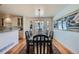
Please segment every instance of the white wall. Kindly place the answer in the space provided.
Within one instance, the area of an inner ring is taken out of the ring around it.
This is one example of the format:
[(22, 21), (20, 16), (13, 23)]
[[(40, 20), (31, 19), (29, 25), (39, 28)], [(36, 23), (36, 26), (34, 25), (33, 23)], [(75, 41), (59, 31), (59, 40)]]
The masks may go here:
[(30, 25), (30, 19), (29, 19), (24, 16), (23, 19), (23, 27), (24, 37), (25, 39), (25, 31), (29, 31)]
[(78, 9), (79, 9), (79, 4), (74, 4), (76, 5), (69, 5), (59, 12), (54, 18), (54, 20), (56, 20), (72, 12)]
[[(75, 32), (69, 31), (58, 30), (54, 29), (54, 36), (63, 46), (67, 48), (74, 53), (79, 53), (79, 32)], [(74, 11), (78, 10), (79, 9), (79, 5), (70, 5), (66, 7), (61, 11), (54, 17), (54, 20), (56, 20), (64, 16), (68, 15), (68, 14), (73, 12)]]
[(58, 30), (54, 30), (54, 38), (56, 38), (61, 44), (72, 52), (75, 53), (79, 53), (79, 32), (66, 31)]

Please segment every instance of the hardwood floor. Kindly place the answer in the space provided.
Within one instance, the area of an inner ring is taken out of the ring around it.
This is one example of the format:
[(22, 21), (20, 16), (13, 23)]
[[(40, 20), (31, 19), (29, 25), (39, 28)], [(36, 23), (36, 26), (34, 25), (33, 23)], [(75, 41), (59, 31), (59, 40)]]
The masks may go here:
[(63, 54), (72, 54), (72, 53), (69, 49), (65, 47), (58, 41), (56, 40), (58, 39), (54, 39), (53, 42), (53, 43), (58, 50)]
[[(55, 48), (57, 47), (53, 46), (53, 54), (60, 54), (60, 52)], [(24, 47), (20, 52), (19, 54), (26, 54), (26, 47)], [(30, 54), (32, 54), (33, 50), (32, 52), (32, 47), (30, 50)]]
[[(66, 48), (60, 43), (55, 39), (53, 41), (53, 54), (71, 54), (73, 53)], [(20, 54), (26, 54), (26, 47), (25, 47), (21, 50)], [(32, 54), (32, 47), (30, 50), (30, 54)]]
[[(27, 54), (26, 51), (26, 43), (25, 38), (24, 40), (20, 40), (19, 43), (20, 44), (18, 44), (7, 52), (6, 54)], [(52, 46), (53, 50), (53, 54), (70, 54), (71, 52), (62, 45), (60, 44), (62, 43), (57, 42), (59, 41), (53, 40), (53, 48)], [(32, 51), (32, 47), (30, 47), (30, 54), (32, 54), (33, 50)]]
[(19, 40), (19, 43), (14, 47), (7, 52), (5, 53), (8, 54), (19, 54), (20, 51), (25, 47), (26, 43), (25, 39), (23, 39)]
[[(27, 54), (26, 51), (26, 43), (25, 38), (24, 40), (20, 40), (19, 43), (20, 44), (18, 44), (7, 52), (6, 54)], [(60, 54), (59, 50), (53, 45), (53, 54)], [(32, 54), (33, 50), (32, 51), (32, 46), (30, 49), (30, 54)]]

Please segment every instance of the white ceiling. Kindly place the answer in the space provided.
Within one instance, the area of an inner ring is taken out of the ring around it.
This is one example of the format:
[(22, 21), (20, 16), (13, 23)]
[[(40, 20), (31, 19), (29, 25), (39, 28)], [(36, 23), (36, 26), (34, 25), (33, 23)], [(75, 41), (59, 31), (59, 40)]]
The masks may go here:
[(0, 8), (0, 12), (9, 13), (17, 15), (26, 16), (30, 16), (31, 17), (35, 16), (35, 9), (40, 8), (42, 8), (44, 11), (44, 16), (54, 16), (64, 8), (68, 5), (62, 4), (3, 4), (5, 5), (1, 5)]

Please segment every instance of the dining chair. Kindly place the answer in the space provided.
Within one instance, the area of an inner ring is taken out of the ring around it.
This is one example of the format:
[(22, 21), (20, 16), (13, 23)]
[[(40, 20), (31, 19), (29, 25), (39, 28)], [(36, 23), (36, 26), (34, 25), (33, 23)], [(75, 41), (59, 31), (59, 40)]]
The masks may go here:
[(26, 39), (29, 39), (30, 35), (29, 36), (29, 31), (26, 31), (25, 33)]
[(47, 35), (39, 34), (34, 36), (33, 37), (33, 53), (36, 54), (51, 54), (52, 52), (52, 40), (50, 39), (49, 38)]
[(50, 31), (49, 36), (52, 40), (53, 38), (54, 32), (52, 31)]
[(27, 31), (25, 32), (26, 42), (26, 52), (28, 55), (29, 51), (29, 37), (30, 39), (29, 31)]

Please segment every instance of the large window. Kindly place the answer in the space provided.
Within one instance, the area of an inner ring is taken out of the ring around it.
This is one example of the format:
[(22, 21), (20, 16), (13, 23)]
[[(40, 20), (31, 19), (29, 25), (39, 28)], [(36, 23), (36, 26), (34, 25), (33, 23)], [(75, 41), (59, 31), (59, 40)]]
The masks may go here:
[(56, 22), (54, 24), (54, 28), (56, 28), (60, 30), (66, 30), (75, 29), (79, 29), (79, 23), (76, 23), (75, 20), (77, 19), (73, 20), (76, 16), (76, 15), (79, 16), (77, 15), (78, 13), (79, 12), (72, 14), (65, 17), (59, 19), (53, 22)]
[(59, 20), (58, 23), (58, 29), (62, 30), (62, 20)]

